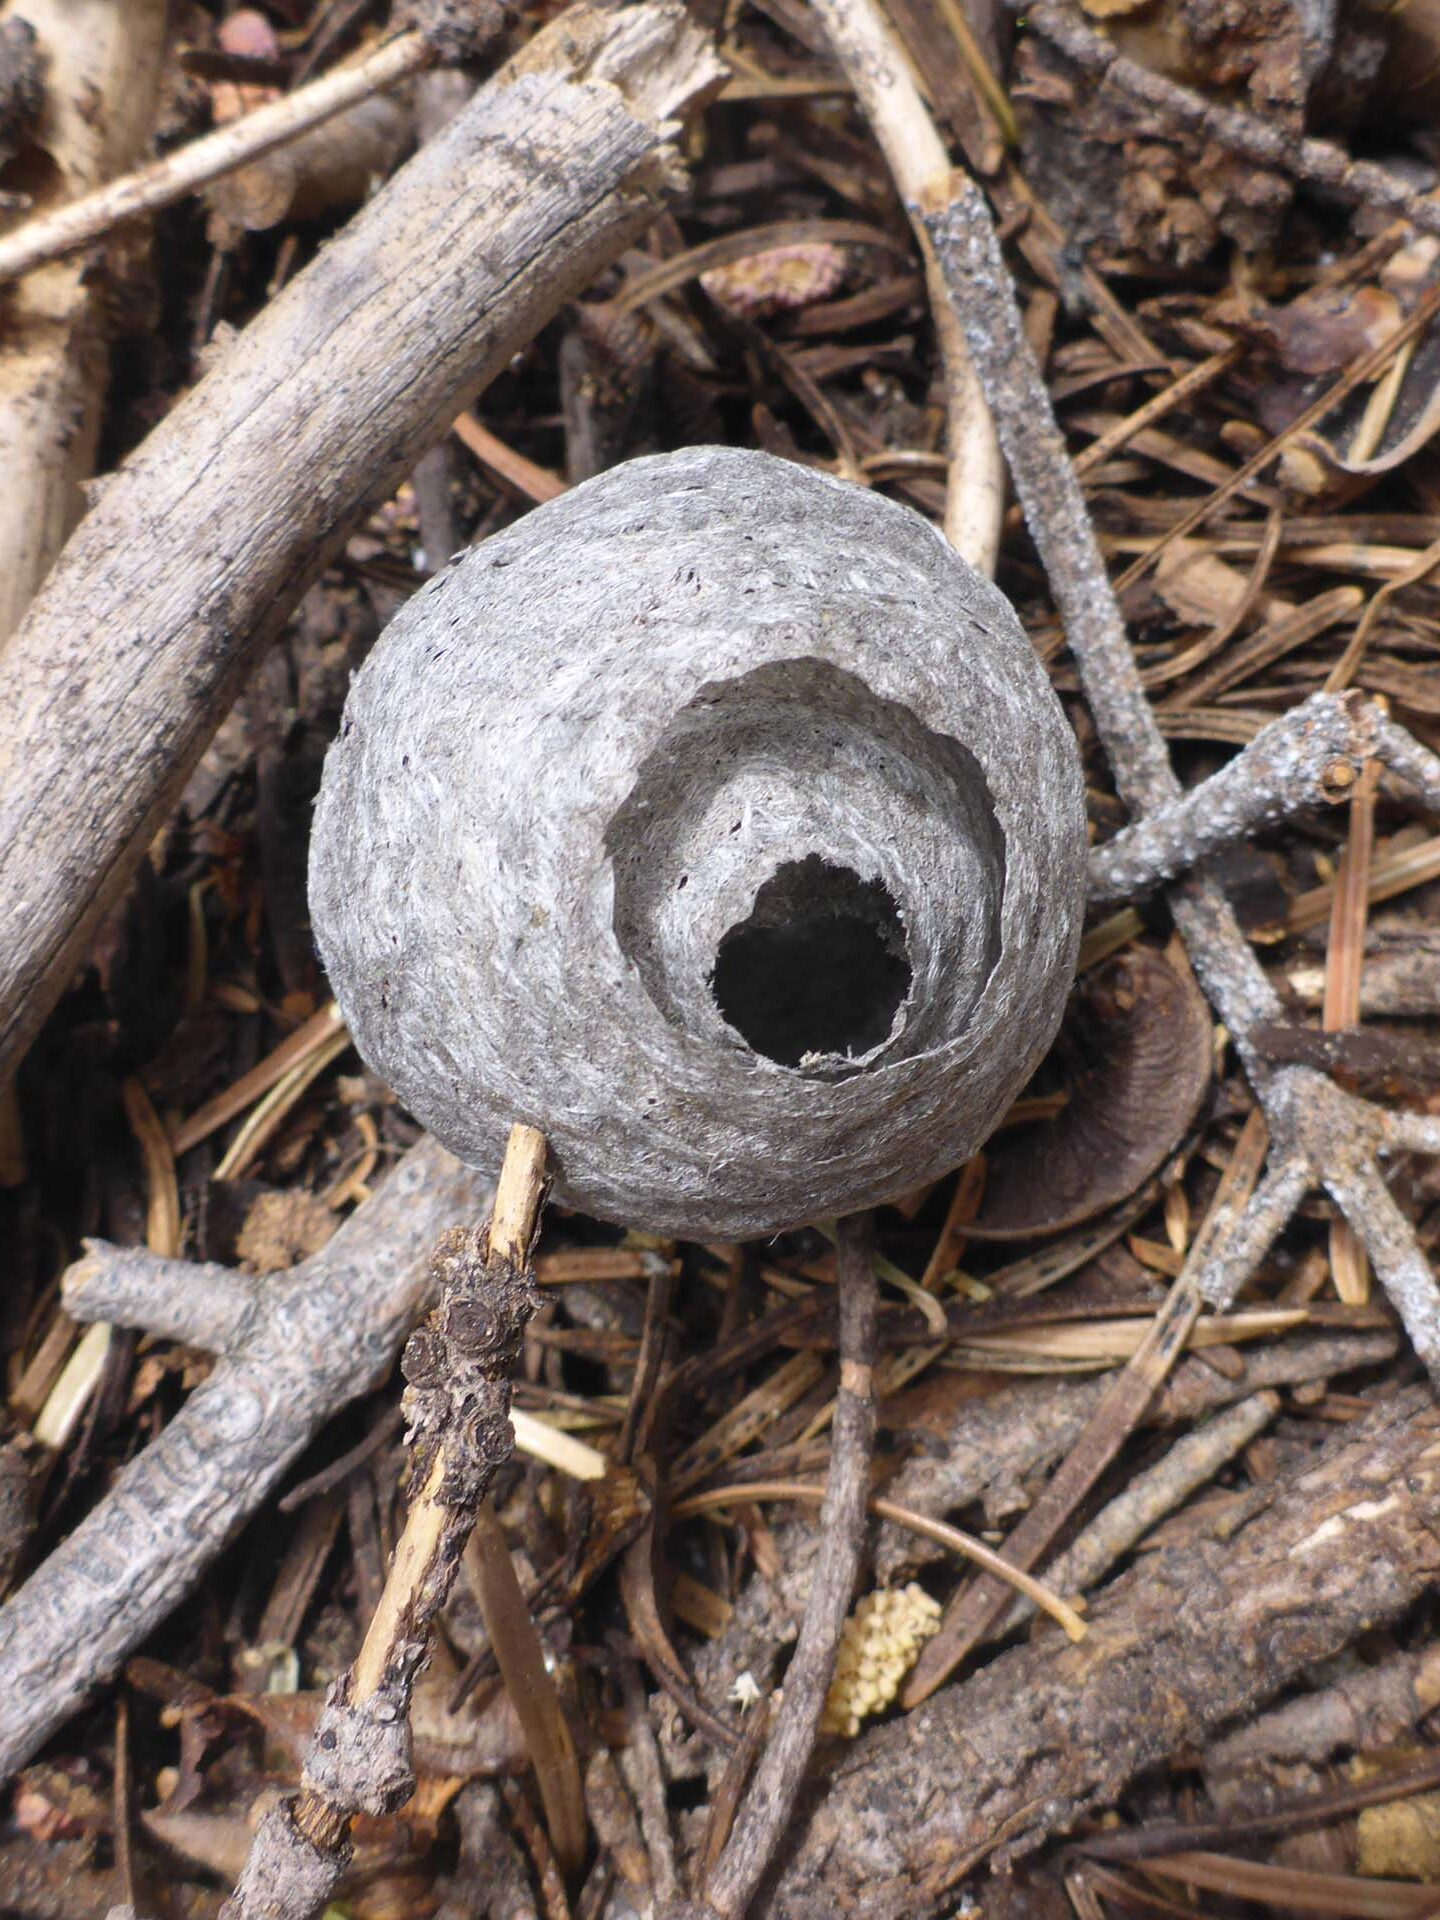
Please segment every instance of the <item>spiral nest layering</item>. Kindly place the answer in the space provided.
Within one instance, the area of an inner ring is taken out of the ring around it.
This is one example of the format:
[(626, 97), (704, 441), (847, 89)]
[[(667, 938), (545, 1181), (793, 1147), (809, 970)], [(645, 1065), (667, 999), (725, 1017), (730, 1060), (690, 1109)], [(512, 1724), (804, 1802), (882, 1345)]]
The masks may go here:
[(511, 1121), (527, 1120), (550, 1137), (563, 1193), (598, 1216), (686, 1236), (750, 1237), (873, 1203), (957, 1165), (983, 1140), (1051, 1041), (1072, 975), (1083, 901), (1084, 819), (1076, 742), (1011, 607), (918, 514), (869, 492), (762, 453), (706, 447), (628, 463), (546, 505), (442, 573), (395, 618), (356, 679), (324, 779), (311, 853), (314, 929), (341, 1005), (364, 1055), (444, 1144), (475, 1165), (496, 1165)]

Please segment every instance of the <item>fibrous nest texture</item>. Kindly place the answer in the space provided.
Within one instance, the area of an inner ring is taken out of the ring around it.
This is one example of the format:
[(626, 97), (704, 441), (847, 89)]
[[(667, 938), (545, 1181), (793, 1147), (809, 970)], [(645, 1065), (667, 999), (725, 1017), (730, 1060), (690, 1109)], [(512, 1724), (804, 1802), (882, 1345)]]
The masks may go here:
[(313, 927), (360, 1051), (447, 1146), (475, 1165), (496, 1165), (511, 1122), (529, 1121), (549, 1136), (562, 1192), (598, 1216), (692, 1237), (747, 1238), (880, 1201), (958, 1164), (986, 1137), (1051, 1040), (1072, 975), (1082, 905), (1085, 839), (1080, 772), (1074, 738), (1008, 602), (915, 513), (865, 490), (759, 452), (698, 448), (628, 463), (544, 506), (438, 575), (394, 620), (357, 677), (327, 766), (312, 840)]

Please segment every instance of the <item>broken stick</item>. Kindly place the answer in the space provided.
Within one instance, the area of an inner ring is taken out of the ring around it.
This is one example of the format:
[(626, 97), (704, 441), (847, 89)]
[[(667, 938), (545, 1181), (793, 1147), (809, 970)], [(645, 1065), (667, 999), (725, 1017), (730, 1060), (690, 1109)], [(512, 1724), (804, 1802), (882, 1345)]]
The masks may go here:
[(497, 1183), (493, 1217), (485, 1231), (455, 1229), (445, 1235), (433, 1262), (440, 1285), (439, 1304), (405, 1349), (414, 1495), (384, 1591), (354, 1665), (332, 1686), (312, 1738), (298, 1797), (283, 1802), (265, 1818), (225, 1914), (227, 1920), (307, 1920), (324, 1905), (350, 1858), (348, 1832), (354, 1813), (393, 1813), (414, 1791), (409, 1714), (414, 1679), (428, 1649), (431, 1624), (448, 1596), (477, 1508), (514, 1445), (509, 1416), (511, 1381), (526, 1324), (539, 1303), (530, 1259), (546, 1182), (546, 1140), (531, 1127), (514, 1127)]
[(288, 1273), (256, 1283), (224, 1267), (163, 1259), (146, 1251), (94, 1245), (65, 1278), (65, 1304), (76, 1317), (142, 1327), (217, 1352), (217, 1366), (155, 1441), (128, 1466), (110, 1491), (0, 1611), (0, 1696), (8, 1702), (0, 1729), (0, 1779), (19, 1766), (191, 1590), (215, 1556), (266, 1497), (286, 1467), (344, 1404), (380, 1385), (423, 1300), (429, 1276), (427, 1252), (446, 1225), (484, 1211), (491, 1183), (426, 1139), (320, 1251)]

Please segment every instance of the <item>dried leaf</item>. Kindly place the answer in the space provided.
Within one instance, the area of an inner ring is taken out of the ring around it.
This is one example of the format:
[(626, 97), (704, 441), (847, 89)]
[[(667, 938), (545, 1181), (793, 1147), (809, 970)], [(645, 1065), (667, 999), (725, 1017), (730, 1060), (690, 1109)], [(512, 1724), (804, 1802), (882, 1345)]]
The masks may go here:
[(1402, 1802), (1363, 1809), (1357, 1818), (1358, 1872), (1367, 1877), (1419, 1880), (1429, 1883), (1440, 1882), (1440, 1793), (1417, 1794)]
[(1355, 289), (1332, 288), (1306, 294), (1284, 306), (1263, 308), (1258, 314), (1247, 316), (1244, 329), (1269, 344), (1285, 371), (1311, 377), (1343, 371), (1356, 357), (1374, 348), (1395, 331), (1404, 315), (1395, 295), (1373, 284)]
[(1078, 1057), (1067, 1105), (1054, 1120), (998, 1137), (988, 1150), (990, 1169), (982, 1215), (969, 1231), (977, 1238), (1007, 1239), (1061, 1231), (1122, 1201), (1163, 1165), (1193, 1121), (1210, 1081), (1213, 1033), (1208, 1008), (1196, 985), (1153, 951), (1136, 946), (1087, 982), (1058, 1046)]

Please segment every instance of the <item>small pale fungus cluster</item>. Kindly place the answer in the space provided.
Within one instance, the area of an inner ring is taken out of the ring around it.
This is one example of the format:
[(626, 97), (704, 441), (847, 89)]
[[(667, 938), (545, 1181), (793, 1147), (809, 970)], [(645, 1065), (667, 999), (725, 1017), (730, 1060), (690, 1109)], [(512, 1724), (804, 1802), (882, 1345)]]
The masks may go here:
[(926, 1641), (939, 1630), (941, 1606), (914, 1581), (902, 1588), (880, 1589), (861, 1597), (844, 1626), (836, 1666), (822, 1717), (822, 1731), (853, 1738), (859, 1733), (862, 1721), (891, 1705)]

